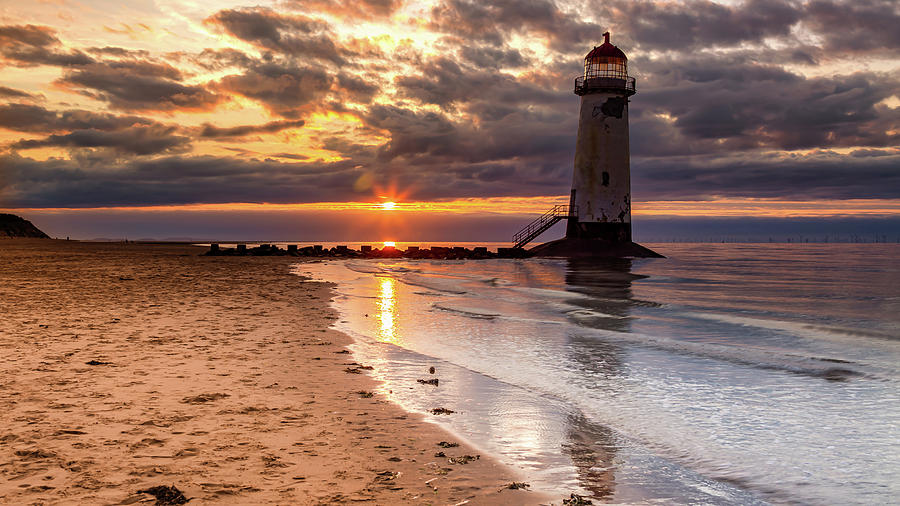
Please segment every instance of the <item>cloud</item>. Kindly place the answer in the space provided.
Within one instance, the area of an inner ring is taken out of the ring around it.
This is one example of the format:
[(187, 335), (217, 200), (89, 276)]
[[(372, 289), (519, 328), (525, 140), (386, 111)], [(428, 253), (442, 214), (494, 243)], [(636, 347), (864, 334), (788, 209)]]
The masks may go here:
[(875, 0), (857, 0), (850, 2), (839, 2), (823, 0), (814, 0), (805, 5), (804, 25), (813, 29), (823, 37), (825, 50), (842, 54), (860, 52), (876, 52), (894, 55), (900, 48), (900, 12), (895, 1)]
[(49, 147), (56, 147), (77, 150), (95, 150), (88, 158), (100, 159), (104, 157), (130, 155), (141, 156), (184, 152), (190, 148), (190, 137), (178, 134), (180, 127), (173, 125), (165, 125), (150, 119), (131, 115), (119, 115), (81, 110), (69, 110), (55, 111), (35, 105), (13, 103), (0, 105), (0, 127), (15, 131), (35, 133), (54, 133), (42, 139), (24, 139), (8, 144), (8, 148), (19, 150)]
[(209, 123), (205, 123), (199, 130), (199, 137), (203, 138), (222, 139), (227, 139), (245, 136), (256, 133), (272, 133), (291, 128), (297, 128), (301, 127), (305, 124), (305, 120), (292, 120), (290, 121), (274, 121), (258, 125), (245, 125), (230, 127), (217, 127)]
[(108, 131), (93, 129), (76, 130), (67, 134), (55, 134), (42, 139), (21, 140), (10, 145), (12, 149), (30, 149), (46, 147), (77, 148), (106, 148), (116, 153), (141, 156), (183, 152), (190, 148), (190, 137), (176, 135), (176, 127), (153, 124), (151, 125), (139, 125)]
[(84, 129), (91, 129), (109, 131), (136, 125), (149, 125), (156, 122), (137, 116), (120, 116), (112, 114), (80, 110), (53, 111), (43, 107), (35, 105), (16, 103), (0, 104), (0, 127), (23, 132), (37, 132), (41, 133), (56, 132)]
[(300, 15), (283, 14), (264, 7), (247, 8), (222, 10), (205, 20), (206, 24), (217, 28), (232, 36), (262, 48), (296, 56), (325, 60), (340, 64), (345, 62), (340, 50), (332, 39), (333, 35), (328, 24), (319, 20)]
[(514, 68), (519, 68), (527, 66), (527, 61), (518, 50), (508, 48), (480, 47), (460, 42), (461, 48), (460, 57), (468, 63), (476, 67), (487, 69)]
[(430, 27), (436, 31), (452, 34), (465, 39), (501, 46), (515, 33), (539, 37), (545, 40), (551, 49), (564, 52), (575, 50), (581, 50), (588, 41), (595, 40), (603, 31), (600, 25), (587, 21), (582, 21), (583, 17), (576, 13), (565, 12), (554, 2), (547, 0), (499, 0), (491, 2), (476, 2), (465, 0), (444, 0), (432, 9), (430, 15)]
[[(359, 161), (289, 163), (271, 159), (261, 160), (200, 156), (174, 156), (112, 160), (93, 168), (73, 160), (51, 159), (41, 162), (12, 153), (0, 157), (0, 165), (8, 185), (4, 192), (7, 207), (81, 207), (246, 202), (292, 203), (296, 202), (353, 201), (369, 196), (354, 190), (354, 184), (366, 170), (372, 170), (376, 187), (395, 187), (409, 199), (424, 200), (498, 196), (567, 195), (572, 171), (570, 163), (542, 166), (511, 161), (472, 163), (460, 162), (419, 164), (400, 163), (387, 165), (375, 162), (360, 166)], [(665, 157), (632, 160), (632, 188), (637, 200), (702, 200), (725, 197), (808, 199), (900, 199), (900, 156), (895, 151), (877, 156), (846, 157), (829, 151), (789, 157), (777, 152), (738, 153), (728, 156)], [(105, 142), (119, 147), (126, 142)]]
[(900, 155), (896, 152), (876, 157), (847, 157), (834, 152), (818, 151), (807, 155), (786, 155), (776, 152), (739, 153), (729, 156), (666, 157), (640, 160), (632, 162), (632, 178), (633, 192), (643, 200), (689, 200), (719, 197), (783, 198), (804, 200), (825, 199), (900, 199)]
[[(697, 56), (647, 61), (639, 59), (636, 63), (648, 77), (646, 84), (639, 82), (639, 93), (632, 100), (633, 154), (663, 155), (732, 150), (753, 149), (763, 147), (791, 150), (818, 147), (883, 146), (897, 145), (900, 137), (896, 132), (900, 126), (900, 113), (879, 103), (900, 91), (900, 80), (896, 76), (867, 72), (829, 77), (807, 78), (775, 66), (764, 65), (733, 57), (702, 54)], [(667, 149), (665, 139), (675, 139), (685, 148), (678, 152)], [(664, 114), (669, 120), (663, 120), (650, 114)]]
[(801, 8), (795, 4), (776, 0), (749, 0), (736, 5), (725, 5), (707, 0), (691, 0), (682, 3), (660, 2), (645, 0), (617, 0), (597, 4), (598, 9), (615, 22), (617, 35), (624, 34), (642, 49), (681, 52), (723, 46), (734, 46), (748, 42), (758, 42), (767, 37), (785, 37), (790, 35), (791, 29), (800, 19), (802, 14)]
[(93, 63), (69, 70), (56, 82), (59, 86), (73, 90), (90, 97), (107, 102), (112, 108), (130, 111), (210, 111), (227, 98), (214, 93), (201, 85), (185, 85), (178, 81), (183, 77), (180, 71), (168, 64), (141, 60), (133, 61), (107, 61)]
[(303, 67), (288, 63), (267, 62), (254, 65), (246, 70), (243, 74), (226, 76), (217, 83), (218, 89), (241, 95), (259, 102), (273, 114), (288, 118), (296, 118), (319, 106), (319, 102), (331, 88), (334, 77), (321, 68), (312, 66)]
[[(424, 104), (434, 104), (445, 110), (453, 110), (459, 107), (470, 110), (473, 106), (488, 110), (483, 106), (490, 104), (495, 111), (505, 110), (512, 111), (522, 104), (536, 105), (542, 107), (558, 104), (572, 97), (507, 74), (490, 69), (476, 68), (462, 64), (448, 56), (439, 56), (421, 63), (418, 67), (419, 73), (399, 76), (395, 81), (401, 95), (407, 98), (412, 98)], [(564, 83), (568, 84), (567, 78)]]
[(40, 65), (50, 65), (67, 67), (84, 65), (93, 62), (92, 58), (80, 51), (64, 51), (60, 41), (55, 35), (55, 31), (51, 27), (30, 25), (8, 25), (0, 26), (0, 52), (6, 64), (24, 67)]
[(284, 163), (276, 161), (243, 160), (235, 158), (200, 156), (188, 157), (180, 156), (112, 161), (95, 169), (84, 166), (73, 160), (53, 159), (38, 161), (14, 153), (0, 156), (0, 167), (11, 183), (4, 191), (4, 204), (11, 207), (91, 207), (236, 202), (268, 202), (275, 203), (339, 201), (353, 194), (352, 185), (361, 172), (349, 163), (318, 164), (314, 163)]
[(380, 92), (381, 88), (376, 80), (368, 81), (362, 77), (345, 73), (341, 73), (337, 75), (336, 91), (341, 92), (343, 100), (360, 104), (366, 104), (371, 103), (372, 99)]
[(309, 13), (325, 12), (342, 18), (359, 19), (359, 18), (368, 19), (389, 17), (403, 4), (402, 0), (287, 0), (282, 3), (287, 8)]
[(207, 48), (198, 54), (178, 53), (173, 55), (197, 65), (206, 70), (219, 71), (231, 67), (244, 68), (249, 66), (254, 62), (251, 58), (242, 52), (231, 48), (219, 49), (213, 49)]
[(3, 86), (0, 86), (0, 97), (5, 98), (24, 99), (28, 99), (33, 100), (38, 98), (37, 96), (30, 93), (24, 91)]

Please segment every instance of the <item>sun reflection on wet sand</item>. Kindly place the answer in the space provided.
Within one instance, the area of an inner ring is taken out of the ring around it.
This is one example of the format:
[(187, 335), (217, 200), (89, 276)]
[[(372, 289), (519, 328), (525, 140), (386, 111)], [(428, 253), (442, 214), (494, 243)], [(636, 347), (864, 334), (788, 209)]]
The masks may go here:
[(380, 326), (378, 335), (379, 341), (397, 344), (397, 340), (395, 334), (395, 312), (396, 308), (395, 293), (395, 279), (388, 277), (382, 277), (380, 281), (380, 289), (376, 304), (378, 311), (378, 317), (380, 321)]

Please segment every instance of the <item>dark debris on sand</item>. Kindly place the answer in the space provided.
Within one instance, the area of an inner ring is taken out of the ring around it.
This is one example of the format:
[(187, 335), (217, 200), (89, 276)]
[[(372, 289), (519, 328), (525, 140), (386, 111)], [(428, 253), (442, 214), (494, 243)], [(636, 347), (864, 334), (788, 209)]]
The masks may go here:
[(570, 498), (566, 499), (562, 501), (563, 506), (578, 506), (593, 505), (592, 501), (582, 496), (574, 494), (570, 494)]
[(442, 441), (438, 443), (437, 442), (437, 446), (444, 448), (452, 448), (457, 447), (460, 445), (459, 444), (455, 442), (450, 442)]
[(479, 460), (481, 455), (463, 455), (458, 457), (450, 457), (448, 460), (449, 463), (463, 465), (467, 464), (472, 461)]
[(190, 499), (186, 498), (182, 492), (174, 486), (156, 486), (148, 489), (138, 490), (138, 493), (142, 493), (151, 495), (157, 498), (156, 505), (158, 506), (179, 505), (187, 503)]
[(440, 407), (439, 408), (435, 408), (429, 411), (433, 414), (435, 415), (448, 414), (452, 414), (456, 412), (454, 411), (446, 408)]
[(94, 359), (93, 359), (89, 361), (84, 364), (94, 366), (103, 365), (111, 365), (111, 363), (109, 362), (101, 361)]
[(530, 486), (530, 484), (523, 482), (512, 482), (506, 486), (507, 489), (517, 490), (521, 489), (523, 490), (527, 490)]
[(191, 396), (183, 398), (181, 402), (188, 404), (199, 404), (214, 401), (223, 398), (229, 397), (229, 394), (223, 393), (206, 393), (195, 396)]
[(438, 386), (439, 384), (439, 379), (435, 378), (426, 380), (422, 379), (417, 379), (417, 382), (421, 384), (425, 384), (429, 385)]

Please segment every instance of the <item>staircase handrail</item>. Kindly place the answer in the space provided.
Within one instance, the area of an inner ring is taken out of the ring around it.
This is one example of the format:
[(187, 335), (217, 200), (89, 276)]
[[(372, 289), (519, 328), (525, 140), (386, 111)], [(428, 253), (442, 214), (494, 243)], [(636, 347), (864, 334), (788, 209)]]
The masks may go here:
[(555, 206), (527, 225), (513, 236), (513, 242), (517, 248), (522, 247), (548, 228), (562, 219), (567, 219), (572, 217), (571, 211), (575, 211), (566, 204), (555, 205)]

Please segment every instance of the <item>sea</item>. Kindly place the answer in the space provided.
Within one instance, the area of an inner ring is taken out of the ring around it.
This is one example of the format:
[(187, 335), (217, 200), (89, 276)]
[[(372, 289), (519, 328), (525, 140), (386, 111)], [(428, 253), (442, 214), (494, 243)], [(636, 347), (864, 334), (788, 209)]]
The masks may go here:
[[(512, 468), (533, 488), (560, 498), (575, 493), (600, 504), (900, 504), (900, 244), (650, 244), (664, 259), (329, 260), (295, 265), (296, 274), (335, 283), (333, 305), (340, 315), (334, 327), (356, 338), (352, 349), (357, 361), (373, 366), (382, 393), (412, 412), (417, 412)], [(438, 407), (455, 411), (442, 416), (429, 413)], [(437, 386), (416, 381), (438, 379)]]

